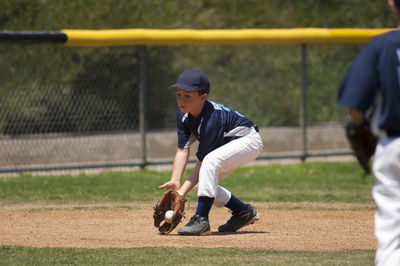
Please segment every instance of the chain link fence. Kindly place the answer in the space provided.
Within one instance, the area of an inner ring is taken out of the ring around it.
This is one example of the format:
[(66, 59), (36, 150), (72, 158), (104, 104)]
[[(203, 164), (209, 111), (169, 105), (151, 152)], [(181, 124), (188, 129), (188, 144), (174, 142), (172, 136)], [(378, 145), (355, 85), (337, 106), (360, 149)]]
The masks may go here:
[[(3, 63), (0, 68), (0, 173), (46, 170), (131, 166), (171, 163), (176, 147), (175, 118), (176, 108), (174, 92), (165, 89), (175, 81), (179, 73), (187, 69), (200, 69), (208, 75), (211, 83), (210, 99), (224, 104), (240, 111), (260, 126), (265, 148), (261, 159), (306, 157), (328, 151), (334, 154), (349, 153), (340, 123), (344, 116), (336, 106), (336, 93), (342, 76), (361, 46), (356, 45), (311, 45), (307, 47), (306, 59), (297, 45), (271, 46), (206, 46), (138, 47), (134, 46), (93, 48), (71, 47), (41, 44), (30, 45), (0, 44), (0, 50)], [(307, 125), (306, 144), (302, 138), (302, 121)], [(307, 95), (302, 95), (302, 81), (307, 88)], [(307, 116), (302, 118), (302, 105)]]

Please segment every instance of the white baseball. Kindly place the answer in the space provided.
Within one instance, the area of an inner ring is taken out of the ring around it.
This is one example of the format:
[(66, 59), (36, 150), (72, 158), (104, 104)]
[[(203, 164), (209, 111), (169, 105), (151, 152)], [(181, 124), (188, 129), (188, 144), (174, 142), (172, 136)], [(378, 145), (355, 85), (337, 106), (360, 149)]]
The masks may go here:
[(172, 223), (172, 217), (174, 213), (174, 211), (170, 210), (168, 210), (165, 214), (165, 221), (170, 224)]

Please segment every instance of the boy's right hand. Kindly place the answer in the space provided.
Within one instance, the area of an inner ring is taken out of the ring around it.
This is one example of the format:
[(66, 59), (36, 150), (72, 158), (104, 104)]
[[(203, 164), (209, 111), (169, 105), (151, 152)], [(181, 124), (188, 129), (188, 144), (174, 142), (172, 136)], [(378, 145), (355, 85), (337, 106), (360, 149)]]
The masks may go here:
[(176, 191), (180, 189), (180, 185), (179, 182), (173, 181), (169, 181), (167, 182), (162, 185), (158, 186), (159, 189), (164, 189), (165, 187), (168, 191), (170, 189)]

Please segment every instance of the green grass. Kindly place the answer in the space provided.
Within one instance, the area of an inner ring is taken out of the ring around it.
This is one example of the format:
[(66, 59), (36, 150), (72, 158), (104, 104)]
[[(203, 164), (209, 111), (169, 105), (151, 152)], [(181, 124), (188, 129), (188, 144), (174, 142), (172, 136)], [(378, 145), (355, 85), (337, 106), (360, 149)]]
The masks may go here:
[[(133, 264), (140, 265), (267, 265), (373, 265), (374, 250), (309, 251), (283, 251), (217, 248), (213, 249), (197, 248), (165, 248), (161, 247), (124, 249), (120, 248), (100, 249), (54, 248), (37, 248), (0, 246), (0, 265), (58, 265), (62, 264), (99, 265)], [(287, 165), (277, 165), (242, 167), (221, 183), (243, 200), (257, 202), (280, 202), (284, 203), (311, 202), (328, 203), (332, 202), (345, 203), (363, 203), (372, 204), (371, 190), (374, 180), (372, 176), (362, 179), (362, 171), (357, 163), (320, 163), (316, 162)], [(115, 203), (128, 204), (136, 201), (153, 202), (160, 196), (162, 191), (156, 188), (170, 178), (170, 171), (160, 172), (146, 170), (127, 172), (110, 172), (90, 175), (36, 176), (25, 174), (15, 177), (0, 177), (0, 207), (16, 204), (47, 204), (51, 205), (74, 204), (100, 204)], [(195, 201), (195, 195), (191, 192), (188, 197)], [(186, 170), (185, 177), (190, 172)]]
[[(243, 167), (224, 180), (221, 184), (226, 187), (243, 200), (258, 202), (335, 202), (358, 203), (373, 203), (371, 196), (371, 189), (374, 181), (372, 176), (368, 176), (364, 181), (361, 177), (362, 171), (357, 163), (316, 163), (310, 163), (283, 165), (278, 164), (266, 166)], [(156, 187), (170, 179), (170, 172), (160, 172), (145, 170), (128, 172), (110, 172), (89, 175), (61, 176), (34, 176), (26, 174), (16, 177), (10, 177), (0, 178), (0, 205), (27, 203), (54, 204), (85, 204), (125, 202), (139, 201), (152, 202), (162, 193)], [(189, 198), (195, 201), (195, 195), (191, 191)], [(190, 171), (186, 171), (185, 178)]]
[(62, 264), (97, 265), (115, 265), (119, 264), (128, 265), (239, 265), (364, 265), (373, 265), (374, 251), (370, 250), (332, 251), (327, 252), (317, 251), (285, 251), (218, 248), (209, 249), (203, 248), (150, 248), (118, 249), (114, 248), (106, 249), (86, 249), (64, 248), (33, 248), (11, 247), (0, 247), (0, 265), (58, 265)]

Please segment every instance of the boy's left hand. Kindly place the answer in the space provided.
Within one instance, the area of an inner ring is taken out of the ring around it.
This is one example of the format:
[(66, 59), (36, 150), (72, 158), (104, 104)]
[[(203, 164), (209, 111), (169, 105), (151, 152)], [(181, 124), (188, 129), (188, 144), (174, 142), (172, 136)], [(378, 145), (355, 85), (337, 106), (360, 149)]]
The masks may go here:
[(162, 185), (158, 186), (159, 189), (163, 189), (166, 188), (168, 190), (172, 190), (176, 191), (180, 189), (180, 185), (179, 182), (171, 181), (169, 181), (167, 182)]

